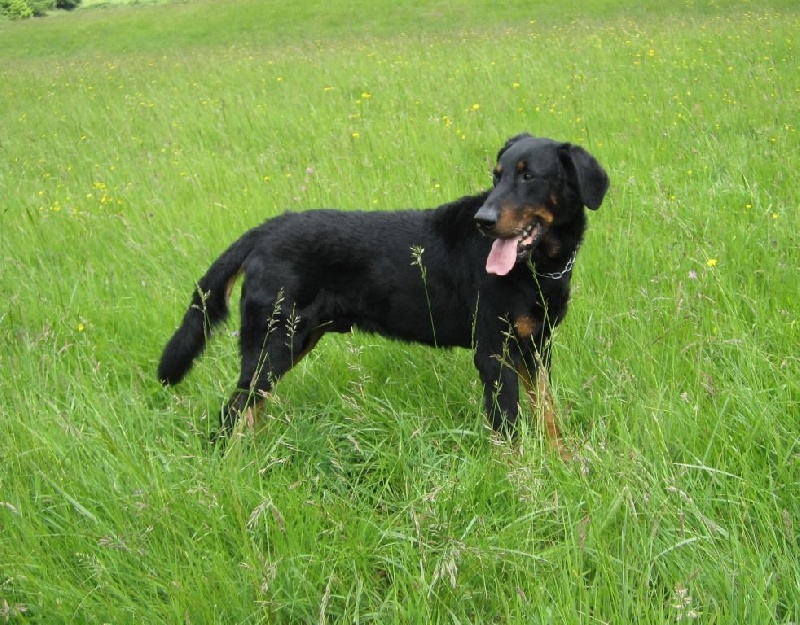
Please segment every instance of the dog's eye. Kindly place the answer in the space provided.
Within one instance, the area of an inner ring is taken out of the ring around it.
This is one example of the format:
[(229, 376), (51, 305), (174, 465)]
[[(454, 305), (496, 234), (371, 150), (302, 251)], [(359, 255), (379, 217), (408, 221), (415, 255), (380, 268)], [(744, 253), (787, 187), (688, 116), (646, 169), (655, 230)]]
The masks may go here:
[(492, 177), (493, 185), (495, 186), (499, 183), (501, 175), (496, 171), (492, 171)]
[(529, 182), (535, 179), (535, 177), (533, 173), (528, 171), (524, 171), (521, 175), (523, 181)]

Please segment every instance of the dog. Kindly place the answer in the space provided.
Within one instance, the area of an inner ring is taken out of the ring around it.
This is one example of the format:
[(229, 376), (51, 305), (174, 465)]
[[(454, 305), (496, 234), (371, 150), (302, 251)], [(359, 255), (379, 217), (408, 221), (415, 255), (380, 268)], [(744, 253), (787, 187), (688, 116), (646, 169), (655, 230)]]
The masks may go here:
[(281, 378), (329, 332), (347, 333), (354, 328), (399, 340), (441, 347), (471, 348), (483, 388), (485, 412), (494, 431), (514, 436), (519, 408), (519, 380), (544, 422), (547, 436), (555, 448), (565, 454), (549, 386), (550, 336), (567, 312), (572, 271), (588, 220), (584, 208), (598, 210), (609, 187), (609, 177), (596, 159), (580, 146), (522, 133), (509, 139), (498, 152), (491, 189), (432, 209), (373, 212), (314, 210), (280, 215), (245, 233), (216, 260), (197, 284), (183, 321), (164, 349), (157, 376), (164, 385), (179, 383), (203, 349), (212, 327), (227, 318), (229, 297), (236, 280), (243, 275), (240, 340), (241, 366), (237, 387), (221, 412), (221, 434), (227, 436), (241, 417), (253, 423), (254, 411)]

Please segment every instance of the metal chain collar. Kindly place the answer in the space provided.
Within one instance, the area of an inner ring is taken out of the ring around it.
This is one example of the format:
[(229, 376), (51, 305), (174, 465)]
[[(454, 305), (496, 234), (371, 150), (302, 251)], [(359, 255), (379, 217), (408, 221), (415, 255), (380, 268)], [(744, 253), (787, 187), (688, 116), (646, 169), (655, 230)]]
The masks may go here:
[(556, 272), (545, 273), (535, 272), (538, 277), (551, 279), (556, 280), (560, 279), (572, 270), (577, 256), (578, 248), (576, 248), (567, 262), (564, 268), (560, 271)]

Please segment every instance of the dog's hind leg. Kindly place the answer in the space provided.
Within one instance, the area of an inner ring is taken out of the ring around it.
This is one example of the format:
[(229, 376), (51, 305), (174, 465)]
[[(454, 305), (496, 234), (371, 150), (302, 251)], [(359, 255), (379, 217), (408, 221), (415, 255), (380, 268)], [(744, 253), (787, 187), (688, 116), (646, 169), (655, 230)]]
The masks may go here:
[(260, 341), (264, 348), (255, 348), (251, 345), (242, 346), (242, 366), (236, 390), (222, 410), (221, 425), (223, 434), (230, 434), (238, 420), (242, 419), (250, 426), (254, 425), (258, 409), (265, 398), (269, 395), (275, 383), (315, 346), (322, 334), (314, 332), (298, 332), (290, 336), (285, 327), (275, 328)]
[(315, 325), (313, 318), (298, 315), (283, 297), (270, 301), (247, 295), (243, 292), (241, 310), (242, 321), (240, 337), (241, 367), (237, 389), (223, 408), (221, 416), (222, 434), (227, 435), (231, 433), (237, 421), (243, 418), (250, 426), (254, 423), (257, 409), (279, 379), (316, 345), (323, 333)]

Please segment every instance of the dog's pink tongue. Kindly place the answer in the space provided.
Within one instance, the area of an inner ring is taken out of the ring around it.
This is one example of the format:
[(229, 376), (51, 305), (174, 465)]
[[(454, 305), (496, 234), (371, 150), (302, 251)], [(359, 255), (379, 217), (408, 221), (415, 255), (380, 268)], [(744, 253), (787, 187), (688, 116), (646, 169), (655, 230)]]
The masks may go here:
[(509, 273), (515, 264), (517, 256), (517, 241), (515, 237), (511, 239), (495, 239), (492, 245), (491, 250), (487, 258), (486, 269), (487, 273), (503, 276)]

